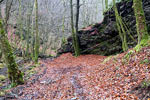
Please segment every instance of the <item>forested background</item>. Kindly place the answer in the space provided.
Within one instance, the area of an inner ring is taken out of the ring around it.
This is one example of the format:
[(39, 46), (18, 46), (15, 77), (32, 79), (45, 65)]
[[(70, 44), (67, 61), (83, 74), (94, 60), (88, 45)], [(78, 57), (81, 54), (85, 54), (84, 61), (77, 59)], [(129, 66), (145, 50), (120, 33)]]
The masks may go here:
[[(67, 37), (71, 35), (70, 16), (70, 3), (66, 0), (42, 0), (38, 0), (38, 6), (39, 6), (38, 10), (38, 14), (39, 18), (38, 17), (39, 32), (40, 36), (41, 50), (40, 49), (41, 54), (45, 54), (45, 52), (49, 55), (51, 54), (50, 51), (47, 51), (48, 49), (56, 52), (57, 49), (61, 47), (62, 39), (66, 39)], [(23, 39), (23, 44), (26, 45), (28, 41), (31, 47), (33, 45), (32, 41), (34, 41), (34, 37), (33, 33), (35, 32), (35, 14), (34, 0), (20, 0), (20, 2), (17, 1), (19, 0), (13, 0), (9, 17), (10, 17), (8, 22), (9, 26), (8, 32), (9, 31), (10, 31), (8, 35), (10, 40), (15, 40), (15, 38), (11, 36), (17, 35)], [(103, 13), (106, 9), (105, 6), (105, 2), (101, 0), (81, 0), (80, 3), (80, 8), (79, 25), (79, 29), (80, 29), (89, 25), (90, 25), (101, 22), (103, 19)], [(2, 2), (1, 7), (2, 17), (5, 18), (5, 14), (6, 2)], [(20, 41), (21, 40), (16, 40), (18, 42), (12, 41), (15, 43), (11, 46), (15, 46), (15, 45), (20, 47), (20, 49), (24, 47)], [(76, 3), (75, 0), (73, 4), (74, 9), (74, 11), (76, 7)], [(6, 3), (10, 4), (12, 0), (10, 0)], [(75, 11), (74, 12), (74, 16), (75, 18), (76, 11)], [(29, 38), (28, 40), (28, 36), (29, 34)]]

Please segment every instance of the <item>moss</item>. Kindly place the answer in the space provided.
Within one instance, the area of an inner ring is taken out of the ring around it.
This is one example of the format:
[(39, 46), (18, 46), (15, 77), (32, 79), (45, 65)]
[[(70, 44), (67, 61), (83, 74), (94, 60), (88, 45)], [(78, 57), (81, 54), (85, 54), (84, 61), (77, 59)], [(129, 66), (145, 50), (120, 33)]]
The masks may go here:
[(55, 55), (51, 54), (50, 53), (49, 57), (55, 57)]

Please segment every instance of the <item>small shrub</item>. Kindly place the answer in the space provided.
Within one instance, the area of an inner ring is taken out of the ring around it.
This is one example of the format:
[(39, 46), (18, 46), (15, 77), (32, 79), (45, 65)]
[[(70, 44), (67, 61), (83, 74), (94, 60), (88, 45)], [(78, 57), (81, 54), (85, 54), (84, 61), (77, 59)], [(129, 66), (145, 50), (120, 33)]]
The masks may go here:
[(150, 64), (150, 60), (149, 59), (145, 59), (141, 61), (140, 60), (140, 64)]
[(129, 62), (130, 57), (135, 53), (133, 52), (135, 51), (131, 50), (123, 57), (122, 62), (123, 64), (127, 64), (125, 63)]

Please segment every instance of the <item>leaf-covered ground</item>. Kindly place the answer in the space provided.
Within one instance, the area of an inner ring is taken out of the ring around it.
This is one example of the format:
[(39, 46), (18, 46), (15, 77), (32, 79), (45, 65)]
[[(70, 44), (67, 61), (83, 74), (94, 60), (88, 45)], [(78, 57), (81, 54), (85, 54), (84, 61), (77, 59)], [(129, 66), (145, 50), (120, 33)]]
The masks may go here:
[(26, 85), (19, 86), (10, 92), (16, 97), (16, 100), (147, 100), (150, 96), (150, 47), (145, 47), (139, 52), (134, 51), (116, 55), (116, 56), (107, 57), (95, 55), (84, 55), (77, 57), (73, 57), (70, 53), (64, 54), (57, 58), (52, 60), (53, 59), (40, 60), (41, 66), (34, 69), (40, 73), (35, 75), (24, 84)]

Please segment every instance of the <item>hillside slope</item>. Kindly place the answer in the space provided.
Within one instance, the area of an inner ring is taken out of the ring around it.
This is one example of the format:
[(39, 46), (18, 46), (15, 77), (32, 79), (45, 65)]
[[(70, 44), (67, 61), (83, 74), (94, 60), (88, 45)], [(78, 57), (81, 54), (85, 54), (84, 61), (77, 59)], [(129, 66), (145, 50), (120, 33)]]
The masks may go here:
[(41, 60), (41, 67), (35, 68), (39, 73), (30, 79), (25, 85), (19, 86), (17, 88), (13, 89), (11, 93), (15, 94), (17, 100), (54, 100), (146, 100), (149, 98), (150, 94), (149, 90), (150, 86), (150, 47), (145, 47), (139, 52), (132, 51), (125, 53), (114, 56), (109, 57), (94, 55), (83, 55), (76, 58), (71, 55), (70, 53), (64, 54), (57, 58), (53, 60), (48, 59), (46, 60)]

